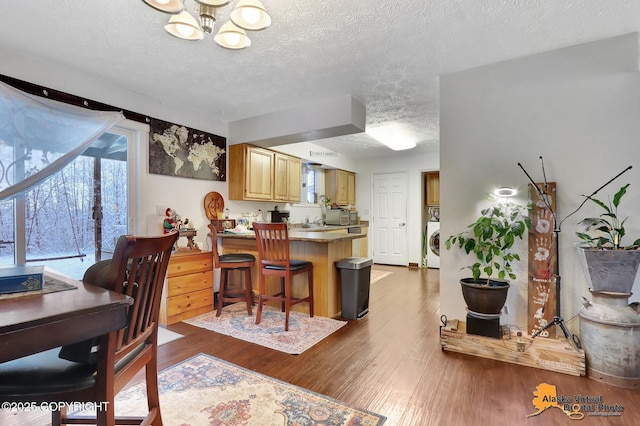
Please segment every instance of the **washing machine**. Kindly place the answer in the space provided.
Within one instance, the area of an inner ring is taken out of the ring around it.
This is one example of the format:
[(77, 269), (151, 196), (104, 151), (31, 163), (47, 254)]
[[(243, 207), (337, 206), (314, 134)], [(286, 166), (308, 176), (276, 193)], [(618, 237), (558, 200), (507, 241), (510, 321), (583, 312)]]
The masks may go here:
[(440, 265), (440, 222), (427, 222), (427, 267), (432, 268), (439, 269)]

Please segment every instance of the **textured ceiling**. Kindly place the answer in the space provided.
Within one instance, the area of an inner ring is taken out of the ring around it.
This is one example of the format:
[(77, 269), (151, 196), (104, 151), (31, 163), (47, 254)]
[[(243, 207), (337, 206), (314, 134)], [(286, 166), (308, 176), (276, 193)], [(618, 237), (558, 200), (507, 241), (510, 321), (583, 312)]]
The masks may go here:
[[(295, 107), (319, 100), (351, 95), (366, 105), (368, 126), (394, 121), (408, 124), (420, 138), (414, 152), (437, 151), (439, 147), (438, 76), (487, 64), (636, 31), (640, 28), (640, 2), (633, 0), (319, 0), (262, 0), (273, 19), (273, 25), (267, 30), (250, 34), (253, 46), (241, 51), (230, 51), (217, 46), (210, 35), (201, 42), (187, 42), (171, 36), (162, 29), (169, 16), (151, 8), (139, 0), (117, 0), (82, 2), (75, 0), (1, 0), (0, 5), (0, 45), (70, 66), (121, 87), (178, 108), (202, 110), (224, 121), (231, 121)], [(315, 142), (323, 147), (350, 155), (369, 157), (386, 156), (393, 152), (362, 133)], [(193, 10), (194, 0), (187, 0), (187, 10)], [(226, 21), (228, 7), (219, 20)]]

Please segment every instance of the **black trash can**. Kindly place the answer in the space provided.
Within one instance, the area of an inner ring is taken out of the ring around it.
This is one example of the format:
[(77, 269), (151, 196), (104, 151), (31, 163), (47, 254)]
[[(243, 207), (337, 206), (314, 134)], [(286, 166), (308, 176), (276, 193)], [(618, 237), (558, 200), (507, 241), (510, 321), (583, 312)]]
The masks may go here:
[(369, 296), (371, 265), (374, 263), (372, 259), (356, 257), (351, 257), (340, 260), (335, 263), (336, 267), (340, 270), (341, 290), (341, 304), (342, 318), (355, 320), (361, 318), (367, 314), (369, 310)]

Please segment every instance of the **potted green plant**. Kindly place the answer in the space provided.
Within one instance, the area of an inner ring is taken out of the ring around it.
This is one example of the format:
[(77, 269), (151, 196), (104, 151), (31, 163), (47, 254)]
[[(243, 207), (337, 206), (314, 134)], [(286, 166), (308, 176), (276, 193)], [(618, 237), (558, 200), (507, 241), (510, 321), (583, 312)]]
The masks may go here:
[(578, 245), (581, 262), (591, 289), (596, 292), (630, 293), (640, 262), (640, 239), (636, 239), (631, 245), (622, 245), (622, 239), (626, 234), (624, 226), (628, 217), (621, 219), (618, 215), (618, 208), (630, 184), (626, 184), (617, 191), (613, 198), (606, 203), (590, 196), (583, 196), (600, 207), (604, 211), (597, 217), (585, 218), (579, 222), (583, 230), (575, 233), (580, 241)]
[(451, 236), (444, 242), (447, 250), (456, 247), (475, 260), (472, 264), (462, 268), (471, 270), (472, 278), (464, 278), (460, 280), (462, 287), (463, 296), (469, 310), (478, 313), (490, 315), (495, 315), (499, 314), (506, 300), (509, 284), (508, 279), (515, 280), (516, 275), (513, 269), (513, 263), (521, 260), (515, 244), (517, 240), (522, 240), (525, 233), (532, 226), (527, 207), (516, 203), (501, 203), (482, 210), (480, 216), (467, 227), (467, 231)]
[(326, 207), (331, 207), (332, 203), (332, 202), (331, 198), (330, 198), (325, 195), (320, 195), (320, 204)]

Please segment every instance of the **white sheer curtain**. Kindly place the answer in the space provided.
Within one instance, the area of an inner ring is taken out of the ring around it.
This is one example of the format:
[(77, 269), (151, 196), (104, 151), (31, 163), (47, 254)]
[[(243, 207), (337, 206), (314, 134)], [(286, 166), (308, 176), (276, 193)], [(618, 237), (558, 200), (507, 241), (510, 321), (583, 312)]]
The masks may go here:
[(121, 112), (94, 111), (24, 93), (0, 81), (0, 200), (9, 199), (21, 194), (48, 178), (71, 162), (86, 149), (101, 135), (107, 130), (125, 118)]

